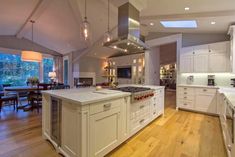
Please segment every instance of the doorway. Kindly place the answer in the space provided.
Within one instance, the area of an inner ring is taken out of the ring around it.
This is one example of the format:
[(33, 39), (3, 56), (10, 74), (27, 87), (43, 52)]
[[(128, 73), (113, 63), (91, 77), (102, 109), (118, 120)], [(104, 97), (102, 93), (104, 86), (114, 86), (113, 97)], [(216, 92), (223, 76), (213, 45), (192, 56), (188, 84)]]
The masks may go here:
[(161, 86), (165, 86), (165, 108), (176, 108), (176, 92), (177, 68), (176, 64), (177, 60), (177, 43), (175, 42), (171, 43), (162, 45), (159, 46), (160, 54), (160, 84)]

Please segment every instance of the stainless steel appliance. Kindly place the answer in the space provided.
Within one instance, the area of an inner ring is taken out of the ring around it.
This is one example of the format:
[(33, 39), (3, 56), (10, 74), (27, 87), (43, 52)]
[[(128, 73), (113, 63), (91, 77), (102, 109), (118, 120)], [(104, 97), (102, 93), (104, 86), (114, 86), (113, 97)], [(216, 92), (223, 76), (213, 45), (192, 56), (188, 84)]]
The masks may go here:
[(208, 75), (208, 86), (215, 86), (215, 75)]
[(51, 138), (59, 147), (61, 144), (61, 121), (62, 107), (61, 100), (57, 98), (53, 97), (51, 97)]
[(114, 90), (119, 90), (125, 92), (130, 92), (131, 94), (131, 102), (133, 103), (147, 99), (153, 96), (154, 96), (154, 90), (150, 88), (143, 87), (139, 87), (127, 86), (128, 87), (123, 87), (117, 88)]
[(118, 50), (127, 53), (135, 53), (144, 52), (148, 47), (144, 42), (144, 37), (140, 35), (140, 13), (131, 3), (127, 2), (118, 8), (118, 38), (112, 40), (108, 42), (103, 43), (103, 46)]
[(231, 79), (231, 84), (234, 88), (235, 86), (235, 78), (233, 79)]
[(235, 123), (235, 109), (233, 105), (228, 102), (225, 103), (227, 103), (226, 106), (226, 121), (228, 132), (229, 135), (232, 143), (234, 144), (234, 140), (235, 132), (234, 128), (235, 126), (234, 127)]

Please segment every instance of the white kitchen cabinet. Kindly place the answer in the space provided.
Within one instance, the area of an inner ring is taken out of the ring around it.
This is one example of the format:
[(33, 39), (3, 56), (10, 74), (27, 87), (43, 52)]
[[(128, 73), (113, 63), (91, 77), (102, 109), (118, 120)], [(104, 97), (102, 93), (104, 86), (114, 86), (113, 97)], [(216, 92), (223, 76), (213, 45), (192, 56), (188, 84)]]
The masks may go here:
[(207, 72), (208, 72), (208, 61), (209, 57), (208, 59), (208, 54), (195, 54), (193, 58), (193, 62), (194, 72), (198, 73)]
[(193, 47), (186, 47), (188, 48), (183, 48), (181, 49), (180, 62), (180, 71), (185, 73), (189, 73), (193, 71)]
[(208, 49), (208, 45), (203, 45), (199, 46), (195, 46), (193, 47), (194, 49), (194, 54), (193, 52), (194, 56), (193, 59), (194, 59), (193, 61), (194, 65), (193, 63), (194, 68), (194, 72), (207, 72), (208, 70), (208, 58), (209, 60), (208, 56), (209, 52)]
[(195, 109), (198, 111), (200, 111), (208, 113), (217, 113), (216, 100), (216, 94), (201, 93), (197, 93), (196, 95), (195, 104)]
[(120, 110), (120, 106), (116, 108), (110, 109), (106, 111), (95, 114), (91, 116), (90, 117), (90, 123), (89, 127), (90, 131), (90, 156), (94, 157), (98, 157), (98, 156), (102, 157), (117, 146), (118, 146), (121, 133), (121, 129)]
[(50, 97), (47, 95), (43, 95), (43, 97), (42, 97), (44, 105), (42, 107), (43, 112), (42, 113), (42, 121), (43, 121), (42, 123), (43, 127), (42, 127), (44, 134), (44, 136), (46, 136), (50, 137), (51, 127), (50, 123), (51, 119), (50, 121), (51, 117), (49, 116), (51, 116), (50, 111), (51, 113), (50, 102)]
[(228, 34), (230, 35), (230, 64), (232, 73), (235, 73), (235, 25), (231, 25), (229, 28)]
[(78, 123), (79, 125), (79, 114), (78, 114), (76, 106), (72, 104), (65, 102), (61, 102), (63, 103), (62, 108), (62, 126), (64, 126), (60, 129), (62, 129), (61, 134), (61, 146), (64, 151), (71, 157), (75, 157), (79, 156), (78, 148), (78, 144), (76, 138), (78, 138), (77, 135), (79, 132)]
[(200, 87), (178, 87), (177, 90), (177, 108), (189, 109), (192, 110), (208, 113), (217, 114), (217, 99), (216, 94), (217, 96), (217, 89), (204, 88)]
[(226, 41), (227, 42), (222, 42), (205, 45), (202, 45), (190, 47), (186, 47), (181, 49), (180, 58), (180, 72), (183, 73), (191, 73), (195, 72), (196, 73), (217, 72), (228, 72), (230, 71), (230, 67), (229, 63), (230, 63), (229, 53), (230, 49), (229, 48), (230, 42)]

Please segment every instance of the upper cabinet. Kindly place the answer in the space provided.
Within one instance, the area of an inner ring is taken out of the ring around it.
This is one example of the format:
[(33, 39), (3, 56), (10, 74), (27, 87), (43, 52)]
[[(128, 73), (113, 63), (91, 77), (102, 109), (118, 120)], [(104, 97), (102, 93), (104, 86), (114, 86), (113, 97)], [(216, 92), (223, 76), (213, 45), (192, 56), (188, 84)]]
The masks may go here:
[(230, 43), (231, 42), (227, 41), (226, 42), (222, 42), (205, 45), (201, 45), (197, 46), (183, 48), (181, 49), (180, 58), (180, 72), (183, 73), (196, 73), (217, 72), (230, 72), (229, 59), (229, 49)]

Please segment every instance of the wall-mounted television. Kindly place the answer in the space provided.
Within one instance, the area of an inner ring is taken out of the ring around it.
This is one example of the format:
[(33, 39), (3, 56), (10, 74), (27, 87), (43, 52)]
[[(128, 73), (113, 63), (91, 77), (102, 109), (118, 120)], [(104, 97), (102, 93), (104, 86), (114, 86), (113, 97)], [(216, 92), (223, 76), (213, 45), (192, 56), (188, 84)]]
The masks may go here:
[(131, 66), (127, 66), (129, 67), (117, 67), (117, 77), (120, 78), (124, 78), (131, 79), (132, 75), (132, 70)]

